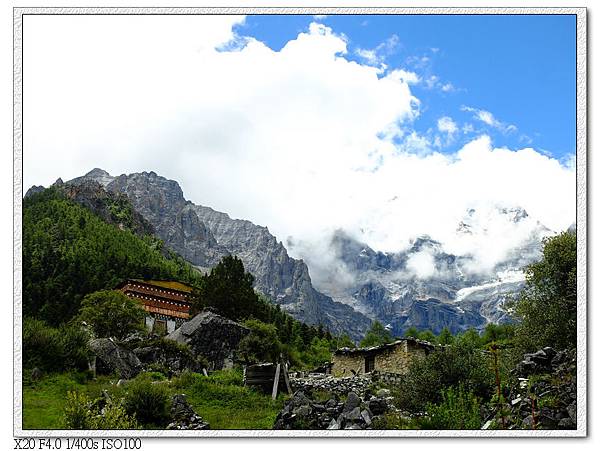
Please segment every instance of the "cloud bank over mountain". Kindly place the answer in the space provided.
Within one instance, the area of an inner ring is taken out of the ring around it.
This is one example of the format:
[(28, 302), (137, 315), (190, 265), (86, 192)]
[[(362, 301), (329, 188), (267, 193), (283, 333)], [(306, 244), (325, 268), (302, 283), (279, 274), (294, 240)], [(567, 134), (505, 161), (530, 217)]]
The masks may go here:
[[(277, 51), (252, 38), (235, 33), (244, 17), (218, 16), (94, 16), (34, 16), (25, 18), (24, 36), (27, 73), (24, 118), (24, 185), (50, 184), (58, 174), (70, 179), (98, 166), (113, 174), (152, 170), (179, 181), (190, 200), (269, 227), (280, 241), (292, 236), (291, 254), (316, 262), (335, 262), (326, 244), (333, 231), (340, 228), (378, 251), (401, 251), (415, 236), (426, 234), (446, 245), (450, 253), (475, 255), (479, 265), (490, 268), (528, 234), (535, 220), (558, 232), (575, 221), (575, 171), (573, 165), (565, 165), (540, 150), (500, 148), (483, 134), (456, 152), (448, 153), (413, 130), (423, 105), (410, 88), (420, 77), (404, 68), (380, 68), (350, 60), (346, 37), (316, 21)], [(524, 207), (532, 219), (530, 226), (498, 220), (493, 214), (473, 234), (461, 235), (455, 231), (469, 209), (483, 211), (495, 205)], [(431, 257), (420, 253), (408, 266), (425, 278), (431, 271)], [(437, 126), (447, 140), (458, 131), (458, 125), (444, 115)], [(509, 128), (484, 110), (474, 110), (480, 117)]]

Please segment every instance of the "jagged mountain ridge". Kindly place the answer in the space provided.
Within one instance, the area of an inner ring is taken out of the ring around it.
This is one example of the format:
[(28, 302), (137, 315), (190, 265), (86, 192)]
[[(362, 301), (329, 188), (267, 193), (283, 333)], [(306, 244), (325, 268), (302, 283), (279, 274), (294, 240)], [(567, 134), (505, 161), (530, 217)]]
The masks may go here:
[[(524, 209), (500, 207), (491, 210), (493, 215), (499, 215), (506, 224), (517, 224), (523, 230), (523, 238), (515, 238), (515, 244), (489, 271), (473, 272), (480, 256), (467, 254), (455, 255), (445, 251), (443, 244), (426, 236), (417, 237), (405, 251), (393, 253), (378, 252), (342, 230), (334, 231), (329, 243), (329, 252), (334, 255), (334, 268), (329, 275), (316, 281), (316, 287), (336, 300), (346, 303), (372, 319), (377, 319), (390, 328), (395, 335), (401, 335), (411, 326), (439, 333), (446, 326), (454, 333), (472, 327), (480, 329), (490, 322), (502, 322), (511, 320), (503, 305), (524, 287), (523, 267), (541, 257), (542, 238), (553, 233), (547, 228), (531, 219)], [(457, 227), (457, 233), (471, 240), (471, 235), (479, 237), (483, 236), (499, 223), (471, 209)], [(340, 279), (353, 283), (339, 283)]]
[(347, 305), (336, 302), (313, 288), (307, 265), (303, 261), (290, 258), (285, 248), (266, 228), (244, 220), (232, 219), (228, 215), (186, 200), (178, 183), (160, 176), (153, 172), (144, 172), (114, 177), (100, 169), (94, 169), (84, 176), (71, 180), (66, 184), (79, 185), (92, 181), (99, 183), (109, 191), (126, 195), (134, 207), (153, 227), (158, 237), (164, 241), (165, 245), (199, 268), (205, 270), (217, 264), (224, 255), (235, 254), (241, 259), (246, 269), (254, 275), (256, 289), (265, 294), (296, 318), (309, 324), (322, 324), (335, 333), (347, 332), (353, 339), (360, 339), (370, 324), (370, 320)]

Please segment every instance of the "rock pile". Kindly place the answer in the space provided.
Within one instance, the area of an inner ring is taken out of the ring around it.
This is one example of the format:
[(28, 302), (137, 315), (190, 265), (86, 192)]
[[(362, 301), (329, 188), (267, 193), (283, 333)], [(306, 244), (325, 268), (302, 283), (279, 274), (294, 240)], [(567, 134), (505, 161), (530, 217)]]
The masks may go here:
[(171, 415), (173, 421), (169, 423), (166, 429), (171, 430), (203, 430), (210, 429), (210, 425), (201, 418), (192, 408), (187, 401), (185, 394), (178, 394), (173, 396), (172, 400)]
[[(516, 381), (511, 389), (507, 399), (508, 407), (504, 417), (505, 426), (509, 429), (576, 429), (577, 420), (576, 361), (574, 353), (563, 351), (557, 351), (549, 346), (531, 354), (525, 354), (523, 360), (519, 362), (513, 371)], [(489, 419), (484, 426), (484, 429), (490, 428), (495, 421), (497, 427), (502, 424), (502, 418), (497, 414), (495, 420)]]
[(316, 402), (309, 397), (305, 391), (298, 390), (279, 413), (275, 421), (273, 429), (327, 429), (334, 430), (343, 429), (347, 430), (356, 429), (369, 429), (377, 416), (382, 415), (388, 410), (389, 406), (385, 398), (370, 395), (368, 400), (362, 399), (354, 391), (349, 392), (345, 401), (341, 401), (335, 393), (330, 399), (323, 403)]
[(316, 373), (312, 373), (305, 377), (301, 378), (293, 377), (289, 380), (293, 390), (301, 390), (306, 391), (315, 390), (321, 390), (330, 392), (341, 395), (351, 392), (353, 392), (363, 396), (367, 390), (372, 381), (371, 377), (367, 375), (339, 378), (335, 378), (330, 375)]
[(209, 361), (211, 370), (216, 370), (232, 367), (240, 340), (249, 333), (249, 329), (238, 323), (230, 320), (206, 309), (195, 316), (165, 338), (189, 345), (194, 354), (203, 356)]
[(96, 357), (96, 371), (100, 374), (110, 374), (117, 373), (120, 378), (127, 379), (134, 378), (143, 368), (142, 364), (135, 353), (119, 345), (112, 338), (98, 338), (90, 341), (88, 346)]

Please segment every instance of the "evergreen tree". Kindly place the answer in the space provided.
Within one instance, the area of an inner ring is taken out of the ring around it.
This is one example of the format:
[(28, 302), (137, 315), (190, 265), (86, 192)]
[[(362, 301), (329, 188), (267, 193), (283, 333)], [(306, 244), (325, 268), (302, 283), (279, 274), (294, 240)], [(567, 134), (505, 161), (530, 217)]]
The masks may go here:
[(245, 271), (242, 261), (236, 256), (226, 256), (211, 270), (199, 292), (199, 296), (205, 304), (214, 307), (225, 316), (232, 319), (241, 319), (248, 318), (259, 309), (259, 299), (253, 288), (254, 278), (251, 274)]
[(389, 343), (393, 341), (391, 334), (379, 321), (374, 321), (363, 339), (360, 343), (360, 347), (365, 347), (378, 346), (384, 344)]
[(409, 338), (418, 338), (419, 333), (415, 326), (412, 326), (404, 332), (404, 337)]
[(277, 336), (277, 331), (274, 325), (270, 324), (266, 324), (257, 320), (252, 319), (244, 322), (244, 325), (250, 329), (250, 333), (240, 341), (238, 349), (243, 358), (247, 363), (274, 362), (278, 361), (280, 354), (282, 350), (282, 346)]
[(577, 319), (577, 241), (575, 232), (565, 232), (544, 241), (543, 258), (539, 262), (529, 265), (526, 270), (526, 287), (522, 292), (515, 308), (517, 319), (521, 320), (517, 327), (515, 333), (515, 340), (520, 348), (524, 351), (532, 351), (545, 346), (550, 346), (561, 349), (576, 347)]
[(431, 343), (435, 343), (436, 341), (436, 337), (433, 333), (433, 332), (429, 330), (426, 330), (419, 333), (417, 338), (421, 340), (426, 341)]
[(448, 345), (453, 343), (454, 341), (454, 337), (448, 328), (445, 327), (440, 333), (436, 339), (438, 344), (443, 345)]

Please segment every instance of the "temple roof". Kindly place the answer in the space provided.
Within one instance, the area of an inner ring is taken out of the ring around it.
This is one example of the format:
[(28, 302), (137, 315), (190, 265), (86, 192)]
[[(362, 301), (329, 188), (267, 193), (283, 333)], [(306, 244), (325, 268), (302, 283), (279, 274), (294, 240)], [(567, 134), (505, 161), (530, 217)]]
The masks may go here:
[(190, 286), (180, 282), (176, 281), (157, 280), (153, 280), (131, 279), (137, 282), (141, 282), (146, 284), (174, 290), (182, 291), (187, 293), (191, 293), (193, 288)]

